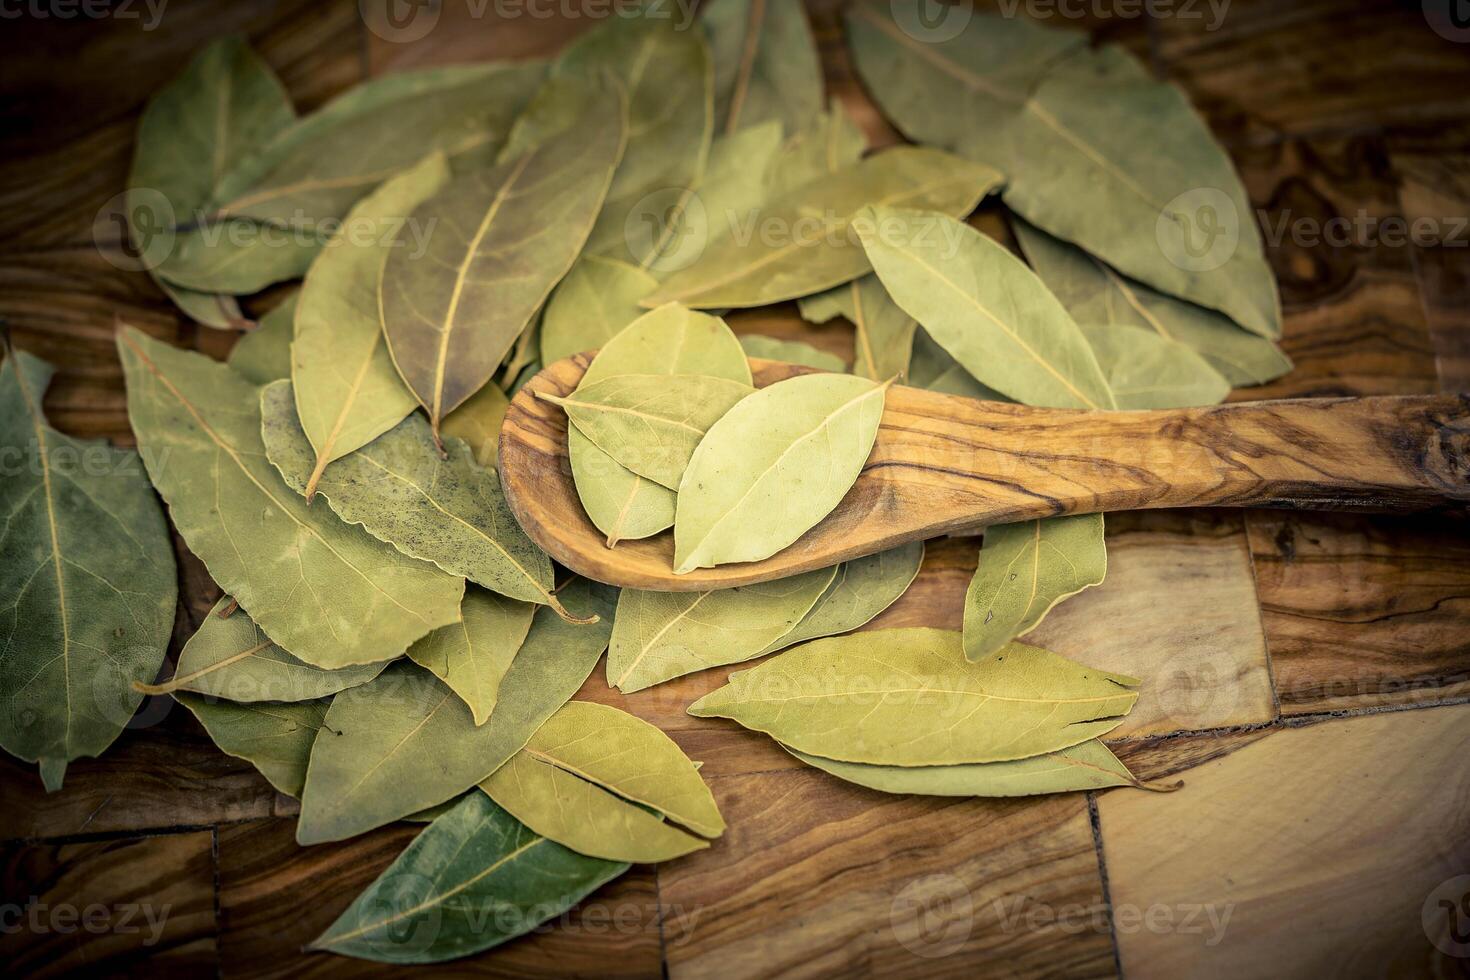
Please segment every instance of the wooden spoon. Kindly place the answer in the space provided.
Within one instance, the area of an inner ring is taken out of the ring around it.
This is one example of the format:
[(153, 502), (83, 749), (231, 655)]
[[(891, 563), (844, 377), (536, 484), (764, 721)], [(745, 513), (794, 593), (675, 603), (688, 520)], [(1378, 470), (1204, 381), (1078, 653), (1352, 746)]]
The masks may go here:
[[(567, 459), (566, 416), (561, 408), (534, 396), (537, 391), (563, 396), (573, 392), (592, 357), (590, 352), (556, 362), (539, 373), (511, 400), (498, 447), (502, 481), (511, 508), (530, 537), (556, 560), (578, 574), (613, 585), (663, 591), (701, 591), (777, 579), (952, 531), (1063, 514), (1199, 506), (1239, 506), (1388, 511), (1423, 509), (1470, 497), (1470, 395), (1283, 400), (1183, 409), (1118, 412), (1043, 409), (959, 397), (896, 385), (890, 388), (876, 444), (857, 482), (832, 513), (795, 543), (768, 559), (673, 575), (673, 533), (621, 542), (611, 550), (580, 504)], [(756, 386), (763, 387), (812, 369), (752, 358)]]

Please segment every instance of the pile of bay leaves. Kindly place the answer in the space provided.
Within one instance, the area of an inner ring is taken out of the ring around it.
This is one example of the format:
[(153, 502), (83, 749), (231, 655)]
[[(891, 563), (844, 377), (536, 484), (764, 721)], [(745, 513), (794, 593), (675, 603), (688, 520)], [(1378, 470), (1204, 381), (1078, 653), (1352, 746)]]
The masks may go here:
[[(1139, 784), (1099, 740), (1132, 709), (1139, 683), (1016, 641), (1063, 599), (1103, 580), (1107, 560), (1100, 514), (988, 528), (959, 633), (923, 628), (852, 633), (904, 594), (924, 558), (921, 543), (769, 583), (706, 593), (620, 591), (558, 572), (506, 508), (495, 463), (507, 400), (545, 363), (597, 349), (580, 387), (564, 399), (576, 489), (608, 545), (674, 530), (677, 571), (764, 557), (789, 545), (835, 506), (867, 459), (889, 383), (1042, 406), (1120, 410), (1210, 403), (1284, 373), (1278, 299), (1238, 177), (1186, 100), (1123, 51), (1015, 19), (974, 15), (957, 35), (931, 36), (915, 0), (854, 2), (846, 14), (851, 56), (872, 97), (913, 144), (868, 152), (862, 132), (824, 98), (816, 50), (799, 4), (716, 0), (687, 31), (650, 9), (594, 26), (552, 60), (428, 69), (374, 79), (299, 117), (268, 67), (240, 40), (213, 44), (149, 104), (140, 126), (128, 200), (134, 245), (160, 287), (201, 325), (247, 331), (223, 364), (122, 325), (117, 335), (137, 453), (73, 439), (50, 427), (40, 406), (52, 369), (9, 345), (0, 379), (0, 446), (29, 458), (0, 487), (0, 743), (59, 789), (68, 761), (107, 749), (147, 693), (169, 694), (190, 709), (223, 751), (251, 761), (280, 792), (300, 798), (299, 842), (337, 841), (401, 819), (428, 826), (312, 947), (392, 963), (434, 962), (478, 952), (534, 928), (636, 863), (668, 860), (708, 846), (725, 824), (694, 763), (659, 729), (615, 706), (572, 700), (605, 652), (607, 684), (624, 693), (793, 648), (731, 678), (689, 708), (768, 733), (804, 762), (861, 785), (899, 794), (1016, 795)], [(845, 319), (855, 332), (853, 365), (804, 344), (732, 332), (719, 313), (793, 300), (812, 324)], [(171, 540), (157, 496), (224, 594), (159, 684), (178, 597)], [(1238, 217), (1229, 254), (1198, 257), (1189, 239), (1197, 200)], [(990, 194), (999, 194), (1025, 259), (965, 221)], [(755, 391), (747, 355), (822, 369)], [(802, 481), (770, 487), (751, 509), (752, 486), (798, 446)], [(239, 299), (287, 293), (253, 326)]]

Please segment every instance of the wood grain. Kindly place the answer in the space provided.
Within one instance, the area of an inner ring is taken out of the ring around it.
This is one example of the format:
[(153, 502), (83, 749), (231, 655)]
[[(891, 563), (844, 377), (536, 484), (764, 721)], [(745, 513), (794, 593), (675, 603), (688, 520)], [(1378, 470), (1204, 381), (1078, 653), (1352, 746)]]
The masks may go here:
[(1248, 522), (1263, 620), (1282, 713), (1291, 714), (1380, 706), (1425, 704), (1470, 695), (1470, 523), (1461, 516), (1365, 519), (1348, 515), (1251, 513)]
[(61, 844), (9, 844), (0, 849), (0, 905), (6, 910), (0, 953), (7, 975), (14, 977), (123, 976), (213, 976), (217, 957), (214, 895), (213, 835), (210, 830), (161, 836)]
[[(1098, 796), (1097, 805), (1114, 916), (1126, 912), (1133, 926), (1115, 918), (1122, 971), (1129, 977), (1350, 976), (1449, 976), (1457, 964), (1431, 947), (1420, 914), (1433, 889), (1470, 868), (1470, 776), (1463, 763), (1470, 746), (1470, 705), (1406, 712), (1384, 713), (1283, 730), (1188, 772), (1185, 789), (1173, 794), (1111, 792)], [(1207, 914), (1194, 919), (1204, 932), (1183, 929), (1183, 916), (1193, 908), (1229, 917), (1222, 930), (1211, 930)], [(1156, 909), (1153, 928), (1146, 926), (1148, 909)]]
[[(520, 524), (540, 547), (576, 573), (613, 585), (674, 591), (700, 591), (783, 577), (957, 530), (1060, 514), (1211, 505), (1382, 510), (1421, 508), (1452, 499), (1470, 499), (1470, 395), (1409, 398), (1300, 400), (1140, 412), (1088, 412), (985, 402), (895, 385), (889, 389), (875, 445), (854, 486), (830, 515), (786, 549), (765, 560), (673, 575), (671, 533), (608, 549), (579, 502), (566, 456), (566, 415), (540, 393), (564, 397), (574, 390), (590, 360), (584, 353), (546, 367), (513, 397), (502, 431), (499, 453), (505, 495)], [(792, 365), (751, 359), (758, 388), (809, 371)]]

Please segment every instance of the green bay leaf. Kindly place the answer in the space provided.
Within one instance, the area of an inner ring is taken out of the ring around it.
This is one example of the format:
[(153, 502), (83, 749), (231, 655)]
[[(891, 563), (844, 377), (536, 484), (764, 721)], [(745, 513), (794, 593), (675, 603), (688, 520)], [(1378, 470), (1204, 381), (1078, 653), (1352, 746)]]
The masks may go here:
[(878, 207), (870, 212), (863, 243), (880, 279), (896, 303), (906, 311), (977, 380), (1023, 403), (1039, 406), (1108, 409), (1115, 407), (1110, 390), (1087, 339), (1067, 312), (1030, 269), (998, 243), (969, 226), (942, 214)]
[(967, 371), (921, 327), (917, 327), (914, 336), (908, 383), (929, 390), (979, 399), (1006, 402), (1014, 400), (977, 380)]
[(817, 52), (802, 5), (764, 0), (720, 0), (701, 12), (701, 22), (709, 38), (714, 67), (715, 110), (718, 130), (725, 134), (777, 119), (787, 132), (804, 130), (821, 111), (823, 99), (823, 78)]
[(262, 439), (259, 391), (229, 368), (199, 354), (177, 350), (127, 326), (119, 333), (118, 346), (126, 377), (129, 417), (147, 468), (181, 536), (226, 594), (232, 595), (266, 633), (300, 659), (330, 669), (389, 660), (434, 628), (457, 620), (464, 582), (429, 563), (408, 557), (360, 529), (344, 523), (327, 509), (311, 507), (284, 482), (268, 460)]
[[(477, 465), (467, 444), (450, 438), (445, 444), (445, 456), (440, 457), (427, 422), (416, 412), (370, 443), (326, 467), (317, 488), (336, 515), (411, 557), (507, 596), (560, 608), (553, 594), (551, 560), (525, 536), (506, 504), (497, 473)], [(290, 382), (277, 381), (260, 391), (263, 442), (270, 462), (291, 489), (304, 495), (315, 456), (299, 424)]]
[(623, 153), (627, 110), (617, 87), (594, 86), (573, 78), (554, 78), (548, 99), (577, 97), (580, 110), (574, 125), (493, 166), (456, 177), (442, 191), (415, 209), (410, 219), (434, 230), (420, 250), (393, 250), (383, 267), (380, 307), (384, 332), (399, 373), (426, 409), (436, 433), (443, 418), (487, 383), (581, 250), (605, 198), (614, 171)]
[(482, 952), (527, 932), (558, 915), (628, 869), (629, 864), (586, 857), (532, 832), (481, 792), (474, 792), (436, 818), (309, 948), (380, 962), (400, 964), (437, 963)]
[(226, 754), (250, 762), (277, 791), (297, 799), (301, 796), (312, 744), (323, 725), (330, 701), (326, 698), (288, 703), (263, 702), (240, 703), (211, 696), (180, 691), (172, 695), (195, 716), (218, 748)]
[(656, 286), (658, 280), (639, 267), (617, 259), (584, 254), (557, 287), (547, 305), (540, 331), (540, 351), (542, 363), (549, 364), (577, 353), (601, 348), (628, 325), (645, 312), (637, 301)]
[(50, 427), (41, 404), (55, 370), (46, 362), (13, 348), (0, 336), (0, 456), (8, 461), (0, 485), (0, 649), (5, 653), (0, 679), (0, 747), (27, 762), (37, 762), (47, 791), (60, 789), (67, 764), (78, 757), (100, 755), (125, 728), (143, 696), (131, 685), (152, 680), (160, 668), (170, 637), (177, 601), (175, 564), (168, 530), (137, 453), (68, 436)]
[(842, 563), (828, 588), (795, 628), (770, 643), (759, 655), (765, 655), (814, 639), (849, 632), (869, 622), (904, 594), (917, 576), (924, 557), (924, 542), (913, 542), (899, 547)]
[(625, 589), (621, 593), (607, 661), (607, 681), (626, 694), (709, 667), (741, 662), (760, 655), (798, 626), (834, 581), (838, 568), (832, 567), (774, 581), (715, 591), (670, 593)]
[(1054, 751), (1102, 735), (1118, 725), (1137, 699), (1134, 679), (1089, 668), (1039, 648), (1013, 643), (977, 664), (965, 659), (959, 632), (916, 628), (865, 632), (813, 641), (731, 676), (729, 683), (689, 707), (696, 717), (727, 717), (802, 752), (842, 761), (880, 765), (925, 766), (1007, 761)]
[(1220, 404), (1229, 395), (1230, 383), (1199, 354), (1182, 344), (1145, 329), (1122, 324), (1084, 324), (1080, 325), (1095, 353), (1119, 408), (1139, 410)]
[(679, 486), (675, 525), (675, 572), (680, 573), (728, 562), (761, 560), (788, 546), (833, 510), (855, 481), (875, 442), (887, 386), (843, 374), (812, 374), (779, 382), (749, 395), (710, 427), (694, 454)]
[(606, 589), (578, 580), (560, 592), (567, 607), (579, 617), (600, 617), (600, 622), (580, 626), (561, 619), (548, 609), (537, 610), (530, 632), (500, 683), (497, 702), (486, 724), (477, 726), (470, 708), (431, 673), (409, 661), (396, 662), (369, 684), (344, 691), (333, 700), (322, 736), (313, 744), (296, 839), (303, 844), (345, 839), (452, 798), (480, 782), (523, 747), (535, 730), (576, 692), (600, 658), (612, 628), (613, 603)]
[(533, 604), (505, 597), (489, 591), (470, 588), (461, 605), (462, 622), (435, 631), (408, 648), (407, 657), (434, 674), (461, 698), (470, 709), (476, 725), (485, 725), (497, 701), (500, 685), (529, 632), (536, 608)]
[(794, 340), (786, 340), (763, 335), (745, 334), (740, 336), (740, 345), (750, 357), (768, 359), (807, 366), (830, 372), (843, 372), (846, 368), (845, 362), (836, 355), (823, 351), (806, 342)]
[(418, 402), (400, 380), (383, 339), (378, 310), (378, 284), (385, 258), (396, 248), (407, 247), (404, 224), (410, 212), (444, 186), (451, 174), (443, 154), (435, 154), (384, 183), (357, 203), (347, 216), (347, 229), (334, 238), (308, 271), (297, 304), (292, 347), (292, 383), (300, 423), (317, 456), (304, 493), (310, 500), (326, 466), (387, 432), (412, 411)]
[(462, 440), (470, 447), (477, 462), (483, 467), (498, 466), (498, 444), (500, 431), (509, 408), (509, 401), (504, 391), (494, 384), (488, 384), (446, 417), (441, 428), (441, 435)]
[(999, 173), (932, 148), (900, 146), (875, 154), (808, 187), (799, 188), (743, 215), (708, 244), (695, 262), (666, 279), (657, 290), (641, 302), (649, 308), (674, 300), (695, 307), (733, 308), (765, 305), (823, 291), (872, 271), (858, 238), (853, 219), (868, 205), (922, 208), (959, 216), (968, 215), (983, 196), (999, 184)]
[(802, 316), (810, 322), (824, 324), (840, 314), (854, 326), (854, 361), (852, 373), (877, 381), (907, 377), (918, 323), (894, 302), (876, 274), (869, 274), (842, 286), (798, 301)]
[(773, 198), (816, 183), (858, 162), (866, 148), (866, 138), (862, 131), (840, 107), (840, 102), (834, 100), (828, 110), (816, 116), (808, 126), (792, 133), (784, 142), (778, 155), (771, 165), (767, 193)]
[(291, 376), (291, 344), (293, 339), (295, 310), (300, 290), (292, 290), (290, 294), (262, 317), (254, 329), (240, 336), (231, 351), (227, 360), (228, 365), (253, 385), (263, 385), (275, 380)]

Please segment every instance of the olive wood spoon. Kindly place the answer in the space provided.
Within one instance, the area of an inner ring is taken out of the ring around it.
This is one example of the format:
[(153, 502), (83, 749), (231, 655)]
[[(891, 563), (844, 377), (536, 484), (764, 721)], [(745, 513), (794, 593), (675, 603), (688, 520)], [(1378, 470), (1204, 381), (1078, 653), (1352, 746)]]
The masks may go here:
[[(533, 541), (571, 571), (606, 584), (662, 591), (703, 591), (781, 578), (957, 530), (1065, 514), (1198, 506), (1267, 507), (1383, 511), (1424, 509), (1470, 498), (1470, 395), (1308, 399), (1237, 403), (1199, 408), (1105, 412), (1039, 408), (960, 397), (895, 385), (889, 389), (876, 444), (855, 484), (832, 513), (789, 547), (764, 560), (673, 574), (673, 533), (621, 542), (611, 550), (580, 504), (567, 457), (567, 419), (562, 409), (536, 396), (537, 391), (565, 397), (575, 389), (593, 354), (589, 351), (547, 366), (514, 396), (498, 444), (501, 478), (511, 509)], [(813, 369), (752, 358), (755, 384), (762, 387)]]

